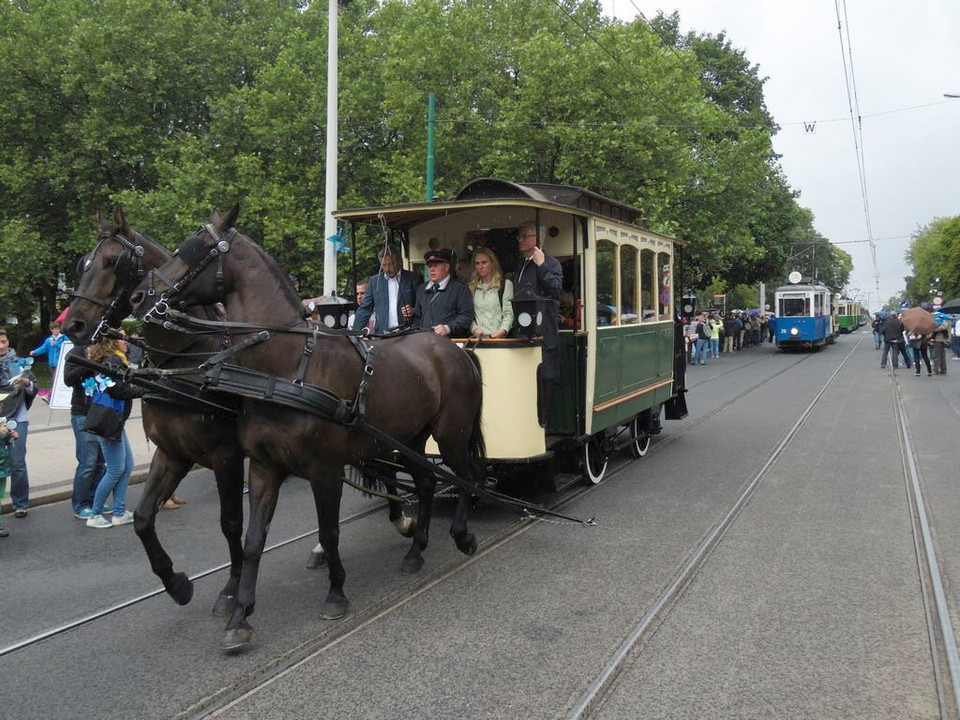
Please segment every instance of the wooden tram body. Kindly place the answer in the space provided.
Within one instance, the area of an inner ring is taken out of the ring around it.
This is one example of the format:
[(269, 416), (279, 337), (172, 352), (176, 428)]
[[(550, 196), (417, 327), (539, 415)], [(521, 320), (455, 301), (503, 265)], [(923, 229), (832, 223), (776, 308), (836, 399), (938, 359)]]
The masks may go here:
[(472, 250), (481, 246), (493, 249), (507, 278), (518, 264), (516, 233), (521, 223), (534, 222), (547, 230), (542, 250), (560, 261), (563, 270), (566, 318), (559, 331), (560, 376), (553, 391), (546, 427), (540, 427), (537, 414), (537, 368), (542, 358), (538, 339), (510, 338), (481, 341), (476, 348), (484, 375), (483, 425), (489, 462), (495, 473), (535, 463), (552, 478), (557, 458), (577, 458), (589, 483), (602, 480), (608, 454), (618, 447), (629, 447), (637, 457), (646, 453), (652, 435), (660, 431), (661, 408), (666, 404), (668, 419), (684, 417), (682, 349), (678, 361), (674, 309), (673, 274), (676, 240), (634, 225), (640, 210), (577, 187), (536, 184), (522, 185), (486, 177), (470, 183), (452, 200), (344, 210), (334, 215), (355, 230), (360, 223), (380, 227), (390, 241), (404, 250), (406, 268), (422, 273), (424, 252), (438, 248), (451, 248), (459, 259), (469, 259)]
[(778, 287), (775, 293), (776, 317), (776, 341), (779, 349), (803, 348), (818, 348), (836, 341), (837, 332), (836, 297), (828, 286), (817, 284), (801, 284), (797, 283)]

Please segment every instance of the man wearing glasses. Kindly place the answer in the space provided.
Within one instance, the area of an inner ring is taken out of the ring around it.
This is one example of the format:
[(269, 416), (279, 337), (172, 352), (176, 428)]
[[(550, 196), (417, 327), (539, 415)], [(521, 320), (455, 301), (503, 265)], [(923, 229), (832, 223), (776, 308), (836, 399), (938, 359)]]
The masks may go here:
[(552, 300), (553, 310), (545, 313), (541, 324), (542, 338), (542, 361), (538, 369), (538, 417), (541, 426), (545, 428), (552, 396), (553, 387), (559, 375), (558, 326), (559, 302), (562, 291), (563, 274), (559, 261), (543, 252), (540, 246), (544, 236), (543, 228), (533, 223), (525, 223), (519, 226), (517, 240), (521, 261), (513, 279), (516, 299), (539, 297)]

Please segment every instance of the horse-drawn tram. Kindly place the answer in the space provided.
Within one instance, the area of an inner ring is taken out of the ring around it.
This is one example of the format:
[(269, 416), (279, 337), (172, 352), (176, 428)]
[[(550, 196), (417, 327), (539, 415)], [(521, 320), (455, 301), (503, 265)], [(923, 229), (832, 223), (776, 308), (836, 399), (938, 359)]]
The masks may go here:
[[(561, 298), (518, 297), (514, 300), (515, 326), (510, 338), (469, 341), (480, 359), (484, 379), (483, 424), (488, 465), (495, 478), (517, 473), (553, 479), (556, 469), (579, 465), (588, 484), (602, 481), (611, 452), (627, 447), (636, 458), (646, 454), (652, 436), (660, 431), (661, 415), (674, 420), (686, 416), (683, 359), (674, 316), (674, 262), (677, 240), (633, 224), (641, 218), (641, 210), (580, 188), (545, 184), (521, 184), (488, 178), (471, 181), (453, 200), (342, 210), (334, 215), (349, 226), (355, 241), (360, 225), (372, 225), (385, 241), (402, 248), (408, 269), (422, 273), (424, 255), (430, 250), (449, 249), (464, 263), (481, 246), (494, 252), (506, 278), (523, 272), (516, 239), (522, 226), (539, 227), (543, 253), (556, 259), (563, 273)], [(559, 330), (551, 329), (551, 315), (558, 320)], [(551, 371), (551, 353), (555, 353), (555, 372)]]

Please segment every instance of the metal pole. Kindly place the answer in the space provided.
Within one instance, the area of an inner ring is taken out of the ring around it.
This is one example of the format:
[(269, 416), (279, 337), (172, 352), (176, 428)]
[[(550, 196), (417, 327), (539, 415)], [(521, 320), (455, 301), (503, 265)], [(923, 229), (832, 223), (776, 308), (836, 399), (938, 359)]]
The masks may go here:
[(324, 295), (329, 297), (335, 293), (337, 285), (337, 251), (334, 243), (337, 233), (337, 223), (332, 214), (337, 210), (338, 113), (338, 0), (328, 0), (328, 44), (327, 93), (326, 164), (324, 242)]
[(434, 164), (435, 160), (434, 151), (435, 121), (435, 94), (430, 91), (428, 106), (428, 124), (427, 147), (426, 172), (426, 202), (432, 202), (434, 195)]

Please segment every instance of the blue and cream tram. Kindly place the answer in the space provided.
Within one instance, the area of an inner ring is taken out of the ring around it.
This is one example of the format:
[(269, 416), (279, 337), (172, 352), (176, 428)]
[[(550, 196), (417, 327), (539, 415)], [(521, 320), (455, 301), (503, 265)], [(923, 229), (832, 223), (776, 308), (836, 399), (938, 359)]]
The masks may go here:
[[(627, 447), (637, 458), (647, 453), (652, 435), (659, 433), (663, 407), (668, 418), (684, 417), (682, 349), (676, 354), (674, 311), (675, 239), (634, 225), (641, 216), (640, 210), (581, 188), (541, 184), (519, 184), (488, 178), (471, 181), (454, 199), (338, 211), (335, 215), (356, 233), (363, 224), (403, 249), (408, 269), (421, 272), (425, 251), (449, 247), (461, 260), (469, 260), (472, 250), (482, 246), (494, 251), (507, 278), (517, 267), (517, 232), (522, 223), (534, 222), (544, 230), (543, 251), (559, 260), (564, 274), (559, 337), (560, 376), (553, 389), (545, 428), (539, 424), (537, 369), (542, 357), (537, 336), (480, 341), (477, 350), (484, 377), (483, 423), (488, 457), (494, 475), (517, 471), (525, 465), (542, 477), (546, 471), (552, 480), (556, 466), (578, 462), (588, 483), (602, 480), (610, 452)], [(527, 317), (558, 310), (548, 302), (538, 305)]]
[(834, 342), (837, 334), (835, 296), (829, 287), (818, 284), (802, 284), (798, 282), (778, 287), (775, 293), (776, 315), (776, 341), (779, 349), (802, 348), (817, 348)]

